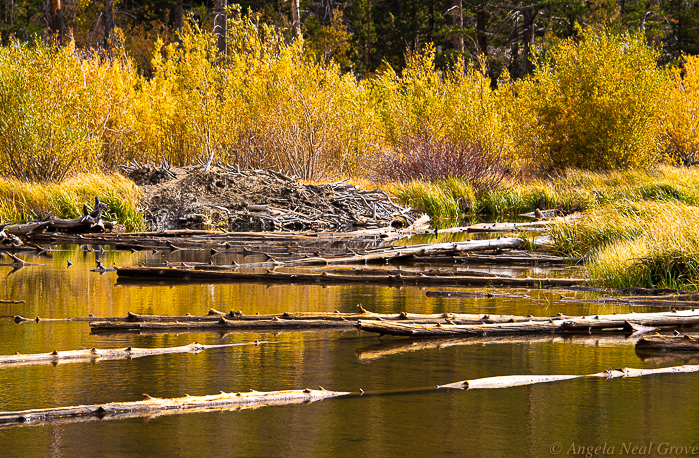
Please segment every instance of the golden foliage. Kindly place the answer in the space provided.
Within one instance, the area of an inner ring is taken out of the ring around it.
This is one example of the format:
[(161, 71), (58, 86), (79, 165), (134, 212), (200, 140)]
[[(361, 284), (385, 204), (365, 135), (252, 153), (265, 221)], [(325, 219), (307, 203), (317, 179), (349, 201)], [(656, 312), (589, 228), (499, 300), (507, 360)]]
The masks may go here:
[(522, 113), (522, 120), (518, 134), (519, 140), (531, 150), (537, 163), (546, 168), (577, 167), (583, 169), (645, 167), (657, 162), (664, 149), (662, 123), (666, 110), (664, 99), (669, 86), (669, 78), (665, 71), (657, 67), (658, 53), (647, 45), (642, 33), (626, 33), (618, 35), (605, 28), (581, 30), (581, 40), (565, 40), (539, 59), (534, 76), (519, 83), (516, 88)]

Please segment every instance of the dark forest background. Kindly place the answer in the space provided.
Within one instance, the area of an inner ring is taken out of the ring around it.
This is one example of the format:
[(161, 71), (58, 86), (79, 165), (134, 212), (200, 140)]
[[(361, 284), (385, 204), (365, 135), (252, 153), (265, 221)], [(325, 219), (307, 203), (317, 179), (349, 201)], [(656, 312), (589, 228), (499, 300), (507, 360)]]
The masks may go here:
[[(644, 31), (649, 44), (661, 49), (661, 63), (669, 63), (683, 54), (699, 54), (699, 4), (690, 0), (539, 0), (528, 2), (496, 0), (470, 2), (465, 0), (355, 0), (342, 2), (333, 0), (310, 1), (306, 0), (243, 0), (240, 5), (254, 14), (260, 23), (268, 23), (286, 31), (288, 38), (301, 34), (306, 42), (306, 48), (320, 60), (334, 60), (346, 71), (351, 71), (360, 76), (370, 76), (388, 65), (398, 70), (405, 66), (406, 53), (430, 42), (435, 44), (437, 66), (454, 60), (460, 55), (480, 64), (486, 63), (493, 78), (507, 70), (512, 78), (519, 78), (533, 71), (530, 57), (535, 43), (544, 48), (566, 38), (573, 37), (588, 25), (604, 24), (613, 30), (639, 29)], [(5, 44), (12, 35), (20, 40), (32, 40), (34, 36), (57, 36), (72, 40), (81, 48), (104, 48), (119, 39), (146, 73), (155, 40), (159, 37), (167, 43), (176, 40), (176, 32), (188, 17), (213, 31), (217, 12), (226, 8), (225, 0), (205, 1), (171, 0), (0, 0), (0, 35)]]

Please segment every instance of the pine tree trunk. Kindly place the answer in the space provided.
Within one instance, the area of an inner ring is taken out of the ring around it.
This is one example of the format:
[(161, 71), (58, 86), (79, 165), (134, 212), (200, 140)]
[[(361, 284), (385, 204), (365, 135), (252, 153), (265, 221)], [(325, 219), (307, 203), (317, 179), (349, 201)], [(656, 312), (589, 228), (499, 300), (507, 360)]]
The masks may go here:
[(50, 26), (52, 34), (56, 39), (58, 45), (62, 45), (63, 41), (63, 32), (64, 30), (63, 17), (60, 0), (50, 0)]
[(216, 0), (215, 5), (215, 25), (214, 32), (218, 39), (218, 49), (221, 54), (227, 54), (227, 19), (226, 14), (227, 0)]
[(299, 4), (299, 0), (291, 0), (291, 22), (292, 20), (291, 29), (293, 38), (298, 38), (300, 34), (300, 25)]
[(455, 11), (452, 16), (453, 24), (454, 28), (458, 30), (452, 37), (454, 49), (459, 52), (464, 52), (464, 39), (461, 31), (463, 28), (463, 9), (462, 0), (452, 0), (452, 7), (455, 7)]
[(104, 30), (103, 47), (106, 49), (110, 49), (111, 45), (111, 37), (113, 33), (114, 28), (113, 7), (113, 0), (105, 0), (104, 9)]

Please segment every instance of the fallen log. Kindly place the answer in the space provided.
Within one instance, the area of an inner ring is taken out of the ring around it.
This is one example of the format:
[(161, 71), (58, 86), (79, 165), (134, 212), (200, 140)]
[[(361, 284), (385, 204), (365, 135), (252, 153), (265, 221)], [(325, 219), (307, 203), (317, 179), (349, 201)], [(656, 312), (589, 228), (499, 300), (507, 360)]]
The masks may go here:
[(699, 371), (699, 365), (684, 365), (679, 366), (651, 369), (636, 369), (632, 368), (610, 369), (599, 373), (583, 375), (540, 375), (522, 376), (520, 375), (491, 377), (457, 382), (446, 385), (439, 385), (438, 389), (446, 388), (455, 389), (482, 389), (505, 388), (581, 378), (601, 378), (608, 379), (638, 377), (642, 376), (672, 373), (690, 373)]
[(416, 393), (444, 389), (466, 390), (507, 388), (575, 379), (597, 379), (601, 378), (606, 380), (664, 374), (693, 373), (699, 371), (699, 365), (685, 365), (652, 369), (619, 368), (587, 375), (519, 375), (499, 376), (468, 380), (430, 387), (369, 392), (328, 391), (321, 387), (318, 391), (309, 389), (266, 392), (228, 393), (206, 396), (187, 396), (179, 398), (160, 399), (144, 394), (145, 399), (141, 401), (86, 405), (7, 412), (0, 412), (0, 426), (26, 426), (60, 422), (73, 422), (91, 418), (100, 419), (120, 419), (144, 416), (152, 416), (193, 412), (247, 408), (264, 405), (283, 405), (307, 403), (330, 398), (353, 395), (364, 396), (411, 392)]
[(205, 331), (216, 330), (244, 330), (248, 331), (261, 330), (308, 329), (349, 328), (356, 326), (354, 321), (308, 320), (282, 320), (278, 319), (259, 321), (234, 321), (221, 317), (217, 321), (201, 322), (153, 322), (131, 323), (99, 322), (90, 322), (89, 324), (93, 333), (104, 331), (167, 331), (190, 330), (195, 329)]
[(184, 346), (164, 348), (137, 348), (129, 347), (118, 349), (98, 349), (65, 351), (26, 355), (18, 353), (0, 356), (0, 368), (14, 367), (28, 365), (65, 362), (75, 363), (102, 360), (132, 359), (141, 357), (168, 354), (186, 353), (197, 354), (208, 349), (253, 345), (259, 345), (272, 342), (260, 341), (247, 343), (208, 345), (204, 345), (197, 342)]
[(180, 282), (224, 282), (243, 283), (247, 282), (280, 283), (344, 284), (351, 283), (357, 283), (411, 285), (487, 286), (534, 287), (538, 288), (577, 285), (585, 283), (587, 279), (577, 278), (539, 278), (487, 277), (473, 276), (409, 274), (385, 275), (369, 275), (365, 276), (329, 274), (326, 272), (320, 275), (316, 274), (287, 273), (271, 271), (264, 273), (253, 273), (150, 267), (117, 267), (118, 282), (147, 282), (167, 280)]
[(12, 235), (23, 237), (27, 237), (48, 231), (57, 230), (75, 232), (103, 232), (107, 229), (113, 227), (115, 223), (101, 220), (102, 212), (107, 209), (107, 205), (101, 202), (99, 197), (95, 196), (95, 206), (91, 212), (86, 205), (83, 205), (83, 216), (79, 218), (69, 219), (63, 219), (52, 217), (46, 221), (9, 225), (5, 226), (3, 230)]
[(0, 263), (0, 266), (9, 266), (17, 268), (22, 268), (28, 266), (34, 266), (41, 265), (43, 264), (31, 263), (27, 262), (23, 260), (11, 253), (3, 253), (13, 260), (13, 262), (9, 263)]
[(550, 319), (546, 322), (532, 320), (528, 321), (514, 321), (505, 323), (479, 324), (457, 324), (451, 320), (449, 324), (411, 324), (392, 321), (371, 322), (359, 319), (357, 326), (360, 330), (378, 333), (382, 335), (394, 335), (416, 337), (451, 336), (485, 336), (548, 333), (561, 333), (573, 331), (614, 330), (631, 333), (637, 332), (642, 333), (649, 332), (658, 327), (694, 326), (699, 324), (699, 312), (691, 311), (634, 314), (598, 315), (591, 319), (584, 317), (572, 318), (558, 317)]
[(486, 292), (460, 291), (426, 291), (425, 296), (432, 298), (475, 298), (473, 299), (482, 298), (532, 298), (526, 294), (522, 295), (505, 294)]
[(586, 258), (572, 257), (562, 257), (543, 255), (535, 252), (527, 255), (502, 254), (490, 255), (486, 255), (452, 256), (414, 256), (410, 261), (415, 264), (458, 264), (481, 265), (504, 264), (511, 265), (515, 264), (536, 265), (540, 264), (559, 265), (575, 265), (583, 263)]
[(141, 401), (123, 402), (28, 410), (12, 412), (0, 412), (0, 425), (24, 426), (45, 424), (50, 422), (73, 421), (80, 418), (89, 417), (104, 419), (116, 419), (200, 411), (223, 410), (235, 408), (268, 405), (283, 405), (316, 402), (323, 399), (353, 394), (349, 392), (304, 389), (306, 390), (296, 390), (261, 392), (253, 391), (249, 392), (227, 393), (222, 392), (218, 395), (200, 396), (187, 396), (179, 398), (161, 399), (144, 394), (145, 399)]
[(699, 338), (695, 336), (685, 335), (679, 336), (652, 335), (642, 337), (636, 344), (636, 351), (640, 353), (655, 352), (699, 352)]

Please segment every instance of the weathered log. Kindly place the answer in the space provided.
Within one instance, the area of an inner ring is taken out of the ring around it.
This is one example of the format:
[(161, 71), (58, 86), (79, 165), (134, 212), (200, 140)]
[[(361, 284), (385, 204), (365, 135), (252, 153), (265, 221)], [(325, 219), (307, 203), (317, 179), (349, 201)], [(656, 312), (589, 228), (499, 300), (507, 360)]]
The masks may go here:
[(602, 378), (607, 379), (637, 377), (651, 375), (671, 373), (690, 373), (699, 371), (699, 365), (685, 365), (679, 366), (651, 369), (644, 369), (624, 368), (615, 370), (611, 369), (598, 373), (585, 375), (546, 375), (542, 376), (538, 375), (524, 376), (517, 375), (511, 376), (500, 376), (464, 381), (438, 386), (438, 388), (465, 389), (478, 389), (505, 388), (581, 378)]
[[(101, 214), (107, 209), (107, 205), (101, 202), (99, 197), (96, 196), (94, 209), (91, 212), (84, 204), (82, 217), (73, 219), (63, 219), (52, 217), (47, 221), (35, 222), (23, 224), (8, 225), (3, 228), (7, 233), (25, 237), (33, 236), (48, 230), (59, 230), (75, 232), (105, 232), (105, 224), (101, 220)], [(107, 225), (113, 227), (113, 222)]]
[(213, 330), (254, 330), (301, 329), (346, 328), (356, 327), (356, 322), (348, 321), (312, 320), (290, 320), (240, 321), (234, 321), (221, 317), (215, 322), (149, 322), (135, 323), (89, 322), (92, 332), (109, 331), (126, 331), (157, 330), (170, 331), (200, 329), (204, 331)]
[(0, 425), (24, 426), (45, 424), (51, 422), (70, 421), (80, 417), (106, 418), (113, 419), (199, 411), (223, 410), (234, 408), (268, 405), (283, 405), (313, 402), (328, 398), (353, 394), (349, 392), (304, 389), (306, 390), (296, 390), (261, 392), (253, 391), (249, 392), (227, 393), (222, 392), (218, 395), (200, 396), (188, 396), (177, 398), (164, 399), (154, 398), (144, 394), (145, 399), (141, 401), (123, 402), (28, 410), (12, 412), (0, 412)]
[(414, 264), (458, 264), (481, 265), (505, 264), (510, 265), (516, 264), (535, 265), (541, 264), (558, 265), (575, 265), (584, 262), (585, 258), (573, 257), (560, 257), (541, 254), (537, 252), (531, 252), (527, 255), (511, 254), (482, 255), (456, 256), (414, 256), (410, 261)]
[[(93, 315), (86, 317), (56, 318), (28, 318), (18, 315), (14, 317), (15, 323), (49, 321), (105, 322), (126, 323), (157, 322), (165, 323), (174, 322), (217, 322), (222, 317), (230, 321), (318, 320), (334, 321), (381, 320), (437, 323), (448, 319), (463, 324), (469, 324), (524, 321), (548, 321), (550, 317), (526, 317), (511, 315), (490, 315), (449, 313), (435, 314), (416, 314), (404, 312), (397, 314), (382, 314), (370, 312), (359, 306), (361, 313), (319, 312), (285, 312), (277, 314), (260, 314), (247, 315), (240, 311), (232, 311), (225, 313), (211, 308), (207, 315), (199, 316), (188, 315), (182, 316), (147, 315), (135, 314), (129, 311), (126, 316), (116, 317), (97, 317)], [(572, 319), (577, 317), (566, 317)]]
[(155, 280), (220, 282), (305, 283), (339, 284), (356, 283), (413, 285), (486, 286), (537, 287), (566, 286), (586, 283), (587, 279), (577, 278), (530, 278), (494, 277), (463, 276), (411, 275), (405, 274), (378, 276), (337, 275), (325, 273), (321, 275), (314, 274), (288, 273), (270, 271), (264, 274), (221, 271), (199, 270), (187, 270), (171, 268), (145, 267), (123, 267), (117, 268), (118, 282), (146, 282)]
[(699, 352), (699, 337), (687, 335), (677, 336), (650, 335), (642, 337), (636, 344), (636, 352), (656, 352), (660, 351), (665, 352)]
[(625, 332), (648, 332), (656, 327), (694, 326), (699, 324), (699, 312), (689, 311), (676, 312), (612, 315), (599, 315), (591, 319), (581, 317), (572, 319), (561, 317), (557, 317), (546, 322), (532, 320), (516, 322), (485, 324), (470, 324), (466, 325), (456, 324), (411, 324), (385, 321), (377, 322), (359, 321), (357, 327), (361, 330), (383, 334), (417, 337), (444, 336), (484, 336), (547, 333), (560, 333), (571, 331), (611, 330), (616, 329)]
[(32, 266), (41, 265), (43, 264), (31, 263), (27, 262), (19, 258), (13, 254), (11, 253), (4, 253), (8, 256), (14, 261), (10, 263), (0, 263), (0, 266), (9, 266), (17, 268), (22, 268), (28, 266)]
[(384, 321), (380, 322), (360, 320), (357, 324), (358, 329), (383, 335), (390, 335), (414, 337), (461, 336), (486, 336), (549, 333), (561, 332), (562, 319), (550, 322), (522, 322), (472, 325), (432, 324), (412, 324)]
[(526, 295), (500, 294), (500, 293), (463, 291), (427, 291), (425, 296), (433, 298), (531, 298), (530, 296)]
[(7, 304), (17, 304), (24, 303), (27, 301), (23, 300), (19, 300), (3, 299), (4, 300), (0, 300), (0, 303)]
[(48, 353), (26, 355), (18, 353), (0, 356), (0, 368), (49, 363), (62, 363), (66, 362), (75, 363), (100, 360), (132, 359), (141, 357), (167, 354), (186, 353), (197, 354), (208, 349), (252, 345), (259, 345), (272, 342), (262, 341), (246, 343), (211, 345), (204, 345), (197, 342), (184, 346), (164, 348), (134, 348), (130, 347), (118, 349), (99, 349), (64, 351), (55, 351)]

